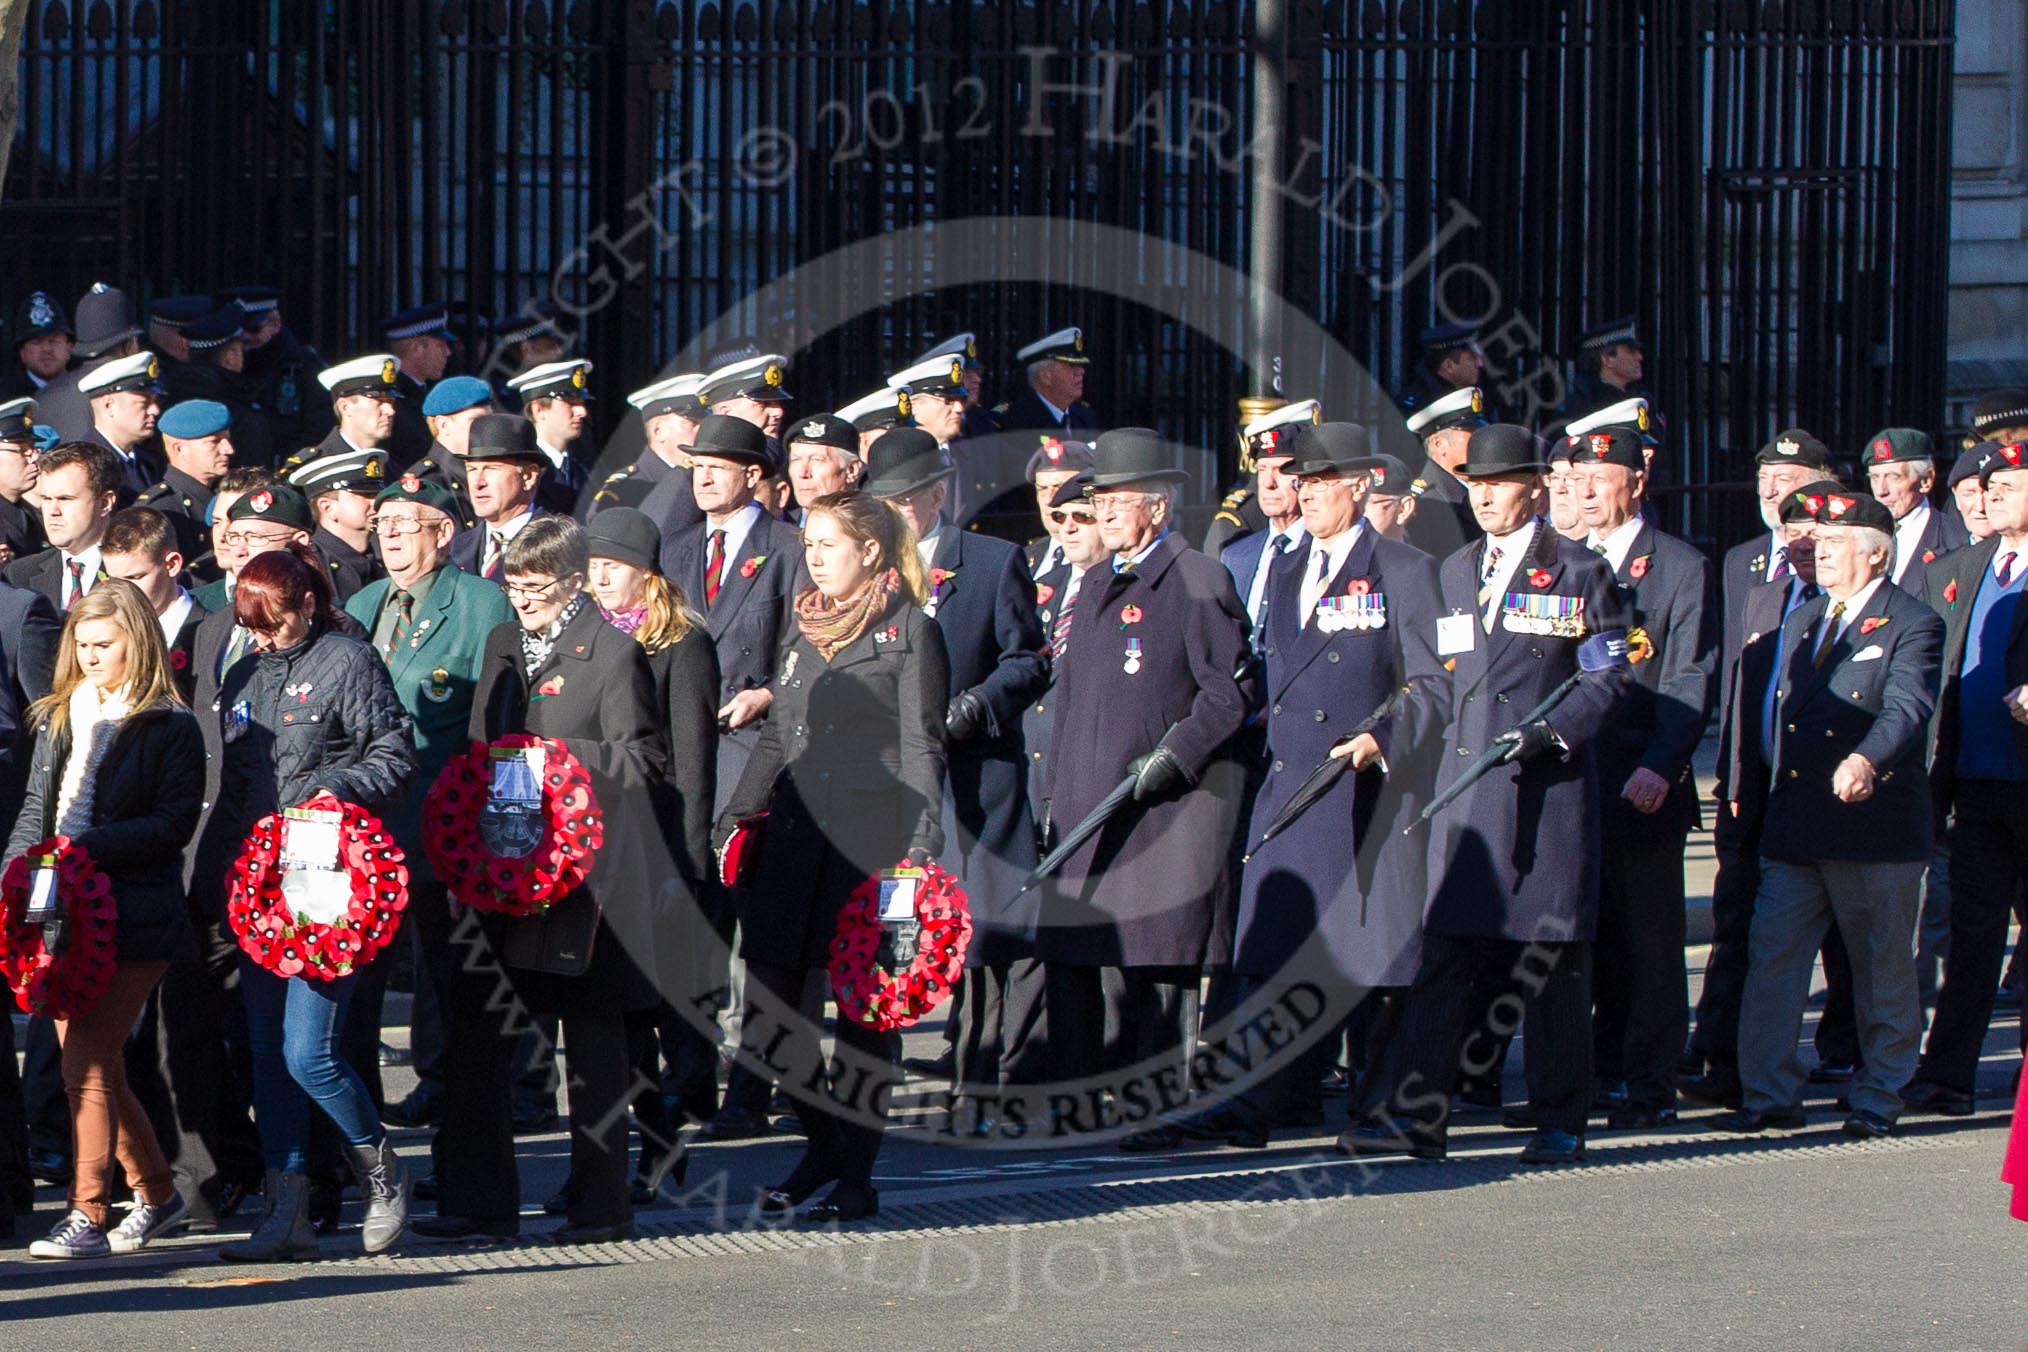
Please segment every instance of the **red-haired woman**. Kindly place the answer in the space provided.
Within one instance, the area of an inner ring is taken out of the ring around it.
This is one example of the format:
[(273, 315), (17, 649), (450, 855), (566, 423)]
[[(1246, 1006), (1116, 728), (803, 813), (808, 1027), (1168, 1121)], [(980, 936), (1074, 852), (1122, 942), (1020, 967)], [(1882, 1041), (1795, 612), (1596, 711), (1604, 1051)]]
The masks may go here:
[[(228, 846), (242, 839), (257, 819), (325, 793), (376, 812), (394, 803), (416, 767), (408, 720), (381, 659), (370, 645), (342, 632), (328, 571), (300, 544), (256, 556), (240, 571), (233, 601), (236, 618), (252, 635), (257, 657), (236, 663), (225, 676), (218, 703), (223, 747), (220, 792), (205, 834)], [(317, 1256), (304, 1171), (312, 1099), (334, 1125), (366, 1193), (365, 1249), (376, 1253), (394, 1244), (406, 1227), (407, 1183), (365, 1087), (337, 1050), (345, 1009), (358, 973), (335, 980), (278, 976), (243, 955), (240, 966), (254, 1068), (256, 1122), (267, 1167), (267, 1213), (247, 1240), (224, 1246), (220, 1255), (231, 1261), (274, 1261)]]

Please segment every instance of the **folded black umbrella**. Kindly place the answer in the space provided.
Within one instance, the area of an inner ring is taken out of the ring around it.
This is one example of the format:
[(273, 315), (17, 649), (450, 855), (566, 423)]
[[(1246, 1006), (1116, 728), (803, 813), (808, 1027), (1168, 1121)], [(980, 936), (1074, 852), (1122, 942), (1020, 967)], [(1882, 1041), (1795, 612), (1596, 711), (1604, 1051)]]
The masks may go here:
[(1016, 896), (1028, 892), (1056, 871), (1082, 845), (1100, 830), (1115, 813), (1132, 799), (1138, 775), (1131, 772), (1093, 808), (1086, 816), (1071, 829), (1026, 878)]
[[(1258, 850), (1285, 830), (1327, 794), (1331, 788), (1352, 765), (1349, 756), (1328, 757), (1312, 769), (1264, 829), (1259, 839), (1241, 861), (1248, 863)], [(1402, 691), (1397, 690), (1389, 695), (1372, 713), (1333, 744), (1340, 745), (1370, 731), (1393, 712), (1402, 698)]]
[[(1475, 783), (1507, 760), (1512, 747), (1496, 740), (1453, 783), (1425, 807), (1414, 824), (1404, 829), (1405, 835), (1454, 801)], [(1580, 669), (1569, 676), (1556, 687), (1535, 707), (1521, 716), (1514, 726), (1518, 729), (1546, 717), (1576, 686), (1584, 672)]]

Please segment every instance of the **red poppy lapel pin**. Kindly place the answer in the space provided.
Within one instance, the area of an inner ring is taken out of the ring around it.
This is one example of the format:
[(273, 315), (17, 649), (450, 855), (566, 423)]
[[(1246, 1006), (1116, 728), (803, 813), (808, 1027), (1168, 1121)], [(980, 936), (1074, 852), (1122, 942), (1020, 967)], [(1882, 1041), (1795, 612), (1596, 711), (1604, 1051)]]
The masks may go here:
[(565, 677), (561, 674), (555, 674), (543, 681), (534, 692), (533, 698), (547, 698), (560, 695), (565, 687)]
[(1546, 569), (1534, 569), (1528, 574), (1530, 585), (1538, 589), (1546, 589), (1552, 581), (1552, 574)]
[(1935, 550), (1925, 550), (1921, 557), (1921, 561), (1926, 564), (1934, 562), (1937, 556)]
[(931, 568), (929, 578), (933, 593), (939, 593), (953, 575), (956, 570), (940, 568)]
[(1957, 579), (1953, 578), (1947, 584), (1943, 592), (1943, 598), (1947, 604), (1954, 605), (1957, 597), (1958, 587)]
[(1038, 583), (1036, 593), (1036, 604), (1039, 606), (1048, 604), (1056, 593), (1056, 589), (1051, 585)]
[(181, 671), (187, 668), (189, 661), (188, 653), (180, 648), (173, 648), (169, 651), (168, 660), (173, 670)]
[(1862, 636), (1869, 635), (1889, 623), (1889, 616), (1870, 616), (1861, 621), (1860, 632)]
[(1142, 608), (1134, 604), (1130, 604), (1122, 609), (1120, 616), (1122, 627), (1139, 623), (1145, 615)]
[(1348, 581), (1345, 590), (1346, 595), (1361, 596), (1369, 594), (1371, 590), (1370, 580), (1363, 578), (1356, 578)]
[(1643, 555), (1633, 560), (1629, 565), (1628, 571), (1631, 579), (1638, 580), (1644, 577), (1649, 568), (1651, 556)]
[(740, 568), (740, 575), (746, 579), (752, 579), (767, 558), (767, 555), (757, 555), (749, 558), (743, 562)]

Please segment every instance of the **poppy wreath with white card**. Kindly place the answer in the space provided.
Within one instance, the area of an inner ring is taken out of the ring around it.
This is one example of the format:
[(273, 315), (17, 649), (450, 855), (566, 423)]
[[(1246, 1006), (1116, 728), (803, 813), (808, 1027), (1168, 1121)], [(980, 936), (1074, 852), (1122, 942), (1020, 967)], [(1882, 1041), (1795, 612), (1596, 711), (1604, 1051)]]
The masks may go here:
[(473, 741), (467, 753), (452, 757), (424, 798), (424, 851), (438, 878), (460, 904), (517, 917), (537, 914), (567, 897), (583, 883), (604, 840), (603, 816), (587, 769), (560, 740), (516, 732), (488, 744)]
[[(840, 1016), (881, 1032), (910, 1027), (948, 998), (961, 973), (972, 930), (968, 898), (955, 878), (932, 861), (917, 867), (905, 860), (894, 868), (871, 876), (855, 888), (839, 915), (827, 965)], [(912, 926), (915, 948), (904, 967), (895, 948), (895, 928)]]
[(0, 869), (0, 973), (22, 1011), (58, 1019), (71, 1019), (90, 1011), (110, 984), (116, 960), (116, 905), (109, 880), (84, 851), (65, 836), (55, 836), (37, 843)]
[(405, 854), (379, 818), (363, 808), (320, 792), (301, 806), (265, 816), (255, 823), (234, 863), (228, 889), (227, 918), (243, 951), (276, 976), (332, 980), (347, 976), (372, 961), (398, 932), (409, 893)]

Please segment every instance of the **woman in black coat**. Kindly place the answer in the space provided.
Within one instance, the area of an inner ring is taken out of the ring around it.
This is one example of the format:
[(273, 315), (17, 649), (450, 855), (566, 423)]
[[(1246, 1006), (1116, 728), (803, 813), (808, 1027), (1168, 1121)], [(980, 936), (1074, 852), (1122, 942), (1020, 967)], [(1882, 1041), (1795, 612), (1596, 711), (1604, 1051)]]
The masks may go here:
[(560, 1014), (573, 1081), (570, 1099), (571, 1163), (567, 1224), (558, 1237), (574, 1244), (627, 1238), (633, 1233), (626, 1132), (630, 1073), (625, 1016), (653, 1010), (658, 1000), (656, 896), (660, 883), (649, 844), (658, 837), (654, 798), (667, 768), (667, 752), (649, 661), (639, 644), (606, 621), (584, 589), (589, 565), (584, 531), (567, 517), (530, 522), (510, 543), (503, 564), (507, 596), (517, 619), (492, 631), (480, 669), (471, 725), (471, 738), (488, 743), (515, 732), (560, 740), (587, 769), (604, 819), (604, 840), (583, 886), (540, 916), (510, 920), (496, 927), (496, 947), (520, 997), (537, 1012)]
[(663, 1177), (683, 1178), (684, 1150), (675, 1133), (680, 1123), (665, 1107), (659, 1061), (666, 1056), (678, 1110), (703, 1122), (717, 1108), (718, 1024), (698, 1003), (726, 983), (731, 921), (724, 917), (709, 844), (715, 794), (719, 671), (713, 640), (680, 589), (656, 568), (661, 535), (651, 518), (632, 508), (611, 506), (588, 523), (589, 589), (606, 621), (633, 637), (647, 655), (668, 743), (668, 768), (653, 792), (659, 840), (650, 843), (652, 870), (660, 881), (655, 899), (658, 980), (661, 998), (654, 1009), (627, 1015), (629, 1049), (641, 1088), (632, 1105), (642, 1144), (633, 1187), (637, 1204), (652, 1196)]
[[(722, 844), (740, 819), (768, 812), (760, 855), (737, 897), (751, 1001), (757, 993), (773, 1007), (750, 1012), (744, 1024), (747, 1051), (757, 1054), (775, 1028), (788, 1028), (786, 1089), (801, 1095), (822, 1060), (815, 1029), (795, 1011), (807, 973), (825, 968), (839, 912), (860, 882), (906, 857), (919, 863), (940, 853), (948, 663), (940, 630), (921, 609), (926, 587), (915, 539), (896, 509), (878, 499), (847, 491), (813, 503), (804, 531), (805, 560), (815, 585), (796, 601), (797, 637), (785, 650), (764, 732), (714, 833)], [(876, 1214), (879, 1199), (870, 1181), (899, 1055), (899, 1036), (870, 1030), (840, 1017), (836, 1036), (844, 1067), (830, 1095), (804, 1105), (810, 1145), (787, 1181), (762, 1195), (762, 1213), (786, 1213), (828, 1181), (837, 1186), (808, 1216), (817, 1221), (852, 1221)]]
[[(75, 1159), (68, 1212), (47, 1237), (30, 1245), (32, 1257), (86, 1258), (136, 1250), (185, 1221), (185, 1202), (175, 1189), (168, 1160), (125, 1076), (125, 1038), (178, 948), (193, 943), (181, 880), (181, 853), (196, 827), (203, 791), (202, 741), (195, 720), (178, 698), (158, 623), (137, 587), (108, 580), (79, 599), (66, 618), (51, 693), (32, 706), (29, 719), (36, 737), (24, 802), (5, 851), (9, 861), (51, 835), (67, 835), (107, 876), (116, 908), (114, 976), (99, 1002), (75, 1017), (55, 1020), (71, 1111)], [(115, 1155), (137, 1197), (123, 1221), (107, 1233)]]

